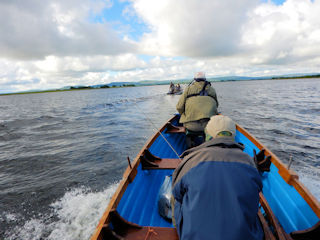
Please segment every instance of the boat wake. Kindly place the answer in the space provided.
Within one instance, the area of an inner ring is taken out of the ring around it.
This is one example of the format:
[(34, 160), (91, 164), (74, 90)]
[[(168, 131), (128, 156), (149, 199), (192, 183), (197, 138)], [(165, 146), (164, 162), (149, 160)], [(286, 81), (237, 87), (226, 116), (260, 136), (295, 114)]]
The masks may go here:
[[(114, 193), (119, 183), (114, 183), (102, 192), (93, 192), (86, 188), (79, 188), (66, 192), (63, 197), (50, 205), (52, 212), (45, 216), (39, 216), (26, 221), (22, 227), (18, 226), (8, 232), (5, 232), (5, 239), (11, 240), (16, 239), (24, 239), (37, 240), (41, 239), (58, 240), (74, 240), (89, 239), (97, 225), (99, 220), (104, 212), (107, 205), (110, 199)], [(17, 222), (20, 217), (10, 213), (5, 213), (4, 220), (12, 223)]]

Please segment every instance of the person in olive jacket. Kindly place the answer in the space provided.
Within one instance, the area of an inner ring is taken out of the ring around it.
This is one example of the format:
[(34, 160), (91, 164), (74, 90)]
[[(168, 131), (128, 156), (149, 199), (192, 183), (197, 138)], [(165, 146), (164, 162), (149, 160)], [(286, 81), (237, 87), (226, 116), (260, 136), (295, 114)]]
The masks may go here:
[(176, 107), (177, 111), (181, 114), (180, 121), (187, 129), (191, 131), (198, 132), (204, 131), (204, 129), (211, 116), (216, 115), (218, 106), (219, 105), (215, 89), (211, 86), (210, 82), (206, 81), (205, 73), (199, 72), (194, 75), (194, 80), (184, 91), (178, 102)]
[(174, 199), (172, 202), (173, 216), (173, 221), (180, 239), (192, 240), (194, 239), (209, 240), (213, 239), (220, 240), (261, 240), (264, 236), (258, 216), (259, 204), (259, 192), (262, 191), (262, 181), (253, 159), (247, 153), (243, 152), (244, 147), (233, 140), (235, 139), (236, 129), (235, 123), (228, 117), (220, 115), (212, 116), (206, 127), (206, 131), (207, 139), (211, 139), (200, 145), (185, 151), (181, 156), (183, 160), (175, 170), (172, 177), (172, 192)]

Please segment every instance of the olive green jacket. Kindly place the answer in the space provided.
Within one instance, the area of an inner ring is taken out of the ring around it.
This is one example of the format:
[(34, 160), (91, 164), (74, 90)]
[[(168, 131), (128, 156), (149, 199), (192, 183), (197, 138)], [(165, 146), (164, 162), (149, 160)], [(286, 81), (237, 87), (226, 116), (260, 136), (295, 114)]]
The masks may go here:
[(209, 96), (194, 96), (187, 98), (188, 95), (200, 93), (204, 85), (204, 80), (199, 82), (195, 82), (193, 83), (185, 89), (178, 102), (176, 107), (177, 111), (181, 114), (180, 123), (182, 123), (199, 120), (205, 118), (209, 118), (212, 116), (217, 114), (218, 102), (216, 93), (214, 88), (209, 85), (206, 86), (206, 90)]

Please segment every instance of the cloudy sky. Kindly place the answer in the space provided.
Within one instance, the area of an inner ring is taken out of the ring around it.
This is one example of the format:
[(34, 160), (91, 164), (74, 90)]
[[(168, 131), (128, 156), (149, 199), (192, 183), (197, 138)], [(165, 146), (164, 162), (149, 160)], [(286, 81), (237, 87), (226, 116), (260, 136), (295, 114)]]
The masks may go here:
[(157, 80), (191, 78), (196, 71), (204, 71), (210, 77), (237, 75), (242, 76), (260, 76), (296, 73), (311, 73), (320, 72), (320, 0), (160, 0), (14, 0), (0, 0), (0, 93), (22, 91), (34, 89), (49, 89), (75, 85), (90, 85), (122, 81)]

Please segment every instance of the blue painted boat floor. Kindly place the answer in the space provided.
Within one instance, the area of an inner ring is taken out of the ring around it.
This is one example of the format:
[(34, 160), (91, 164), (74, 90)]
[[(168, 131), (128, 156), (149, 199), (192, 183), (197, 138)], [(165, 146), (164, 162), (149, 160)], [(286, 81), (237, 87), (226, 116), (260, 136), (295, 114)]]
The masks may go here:
[[(166, 176), (172, 175), (173, 169), (142, 170), (141, 163), (138, 167), (138, 172), (133, 182), (129, 184), (117, 208), (117, 210), (123, 218), (131, 222), (144, 226), (173, 227), (172, 223), (167, 221), (159, 215), (157, 201), (160, 188)], [(178, 158), (177, 154), (179, 155), (186, 149), (185, 134), (181, 133), (177, 134), (168, 134), (165, 129), (163, 132), (163, 137), (160, 135), (149, 148), (149, 150), (152, 154), (161, 158)], [(172, 148), (169, 145), (166, 140), (169, 142)], [(175, 149), (176, 153), (171, 149)]]
[[(167, 221), (159, 215), (157, 203), (158, 193), (165, 177), (172, 174), (174, 170), (143, 170), (139, 165), (137, 174), (133, 182), (129, 184), (117, 208), (117, 210), (122, 217), (131, 222), (144, 226), (173, 227), (172, 223)], [(265, 173), (262, 175), (263, 187), (263, 192), (272, 210), (279, 220), (287, 233), (292, 231), (304, 229), (313, 226), (319, 219), (305, 201), (292, 186), (288, 185), (280, 176), (276, 167), (272, 163), (270, 173)], [(161, 135), (156, 139), (149, 149), (152, 154), (161, 158), (178, 158), (177, 154), (179, 155), (186, 149), (185, 138), (185, 134), (167, 134), (164, 130), (163, 135), (172, 146), (177, 153), (175, 153)], [(259, 153), (259, 150), (248, 138), (238, 131), (237, 132), (235, 142), (242, 142), (245, 146), (244, 152), (253, 157), (253, 148)]]
[(142, 170), (139, 165), (138, 173), (133, 183), (129, 184), (129, 185), (119, 204), (117, 209), (121, 216), (127, 220), (134, 223), (144, 226), (174, 227), (171, 223), (167, 221), (159, 215), (157, 201), (158, 197), (158, 193), (163, 182), (165, 177), (172, 174), (174, 170)]

